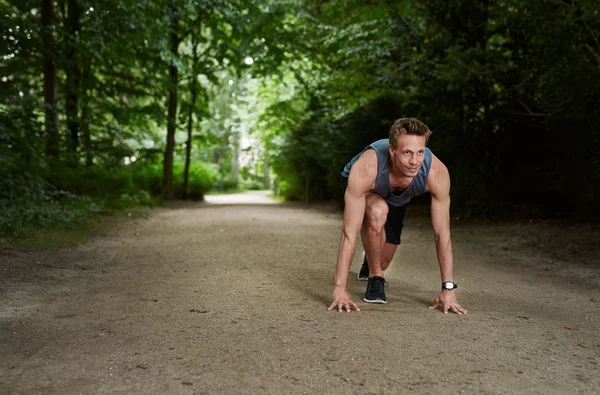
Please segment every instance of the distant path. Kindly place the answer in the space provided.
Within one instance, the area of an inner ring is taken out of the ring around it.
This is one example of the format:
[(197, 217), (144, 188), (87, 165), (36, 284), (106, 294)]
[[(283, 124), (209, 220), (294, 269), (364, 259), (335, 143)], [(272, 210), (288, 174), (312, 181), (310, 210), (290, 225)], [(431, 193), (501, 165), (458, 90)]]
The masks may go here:
[(273, 192), (269, 190), (264, 191), (252, 191), (244, 193), (233, 194), (215, 195), (209, 195), (205, 196), (206, 203), (213, 204), (278, 204), (279, 202), (275, 200), (268, 197), (268, 195), (272, 194)]
[(363, 311), (348, 313), (328, 312), (342, 220), (340, 214), (275, 203), (260, 192), (245, 195), (207, 196), (207, 202), (154, 211), (148, 216), (138, 216), (77, 249), (51, 251), (0, 248), (0, 394), (460, 394), (600, 394), (600, 320), (599, 265), (591, 264), (598, 255), (551, 255), (559, 240), (567, 250), (573, 246), (565, 241), (574, 234), (581, 240), (583, 232), (532, 224), (498, 226), (454, 221), (453, 228), (458, 299), (471, 313), (464, 318), (426, 309), (441, 287), (429, 219), (416, 208), (409, 208), (402, 245), (388, 272), (388, 305), (368, 305), (361, 301), (366, 283), (356, 281), (360, 250), (353, 264), (349, 289)]

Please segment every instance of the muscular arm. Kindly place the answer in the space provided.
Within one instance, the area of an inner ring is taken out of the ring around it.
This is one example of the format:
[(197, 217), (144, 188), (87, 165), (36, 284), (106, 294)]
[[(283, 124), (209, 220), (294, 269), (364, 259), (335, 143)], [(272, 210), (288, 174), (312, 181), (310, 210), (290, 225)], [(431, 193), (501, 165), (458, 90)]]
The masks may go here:
[(453, 274), (453, 260), (450, 227), (450, 178), (447, 168), (435, 157), (431, 176), (428, 181), (428, 186), (431, 197), (431, 217), (436, 247), (437, 256), (440, 267), (441, 281), (454, 281)]
[[(437, 256), (440, 268), (440, 274), (442, 282), (450, 281), (454, 282), (454, 267), (450, 229), (450, 179), (448, 171), (445, 165), (434, 156), (432, 166), (428, 180), (428, 190), (431, 196), (431, 217), (436, 247)], [(458, 304), (454, 290), (442, 290), (440, 294), (435, 300), (434, 305), (430, 307), (434, 309), (441, 303), (443, 308), (444, 314), (450, 310), (460, 315), (467, 314), (467, 310), (464, 309)]]
[(343, 226), (337, 259), (334, 294), (333, 295), (333, 302), (329, 309), (330, 310), (337, 306), (340, 312), (344, 307), (348, 312), (352, 306), (358, 311), (358, 308), (351, 299), (347, 291), (347, 283), (350, 266), (353, 259), (355, 249), (358, 235), (364, 218), (366, 194), (373, 188), (375, 182), (377, 170), (377, 158), (374, 150), (369, 150), (364, 153), (352, 167), (348, 181), (348, 186), (344, 195), (345, 204)]

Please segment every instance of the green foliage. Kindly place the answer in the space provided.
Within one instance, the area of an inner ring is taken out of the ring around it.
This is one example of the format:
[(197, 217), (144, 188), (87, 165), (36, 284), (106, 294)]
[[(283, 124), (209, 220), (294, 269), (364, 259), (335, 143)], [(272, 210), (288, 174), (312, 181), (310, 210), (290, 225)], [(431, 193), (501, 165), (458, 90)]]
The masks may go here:
[[(313, 38), (323, 49), (322, 68), (307, 87), (311, 102), (312, 119), (281, 133), (286, 138), (273, 166), (287, 194), (297, 197), (308, 174), (311, 199), (328, 198), (337, 195), (337, 176), (345, 163), (368, 143), (383, 136), (394, 118), (413, 115), (428, 124), (434, 133), (430, 142), (432, 150), (449, 167), (453, 185), (453, 206), (472, 213), (487, 212), (506, 203), (519, 204), (526, 202), (545, 205), (550, 213), (560, 210), (585, 212), (592, 211), (600, 189), (600, 115), (598, 108), (600, 85), (597, 76), (600, 69), (600, 2), (550, 2), (441, 0), (374, 2), (334, 1), (310, 2), (315, 23)], [(396, 103), (388, 107), (386, 97)]]
[(154, 164), (150, 163), (146, 164), (142, 163), (138, 163), (129, 166), (135, 186), (139, 189), (147, 192), (154, 196), (160, 196), (162, 189), (162, 166), (158, 164)]
[[(139, 163), (126, 166), (122, 165), (106, 168), (93, 167), (76, 169), (65, 167), (59, 170), (55, 169), (46, 177), (58, 191), (66, 191), (74, 195), (78, 195), (98, 197), (112, 197), (126, 205), (128, 201), (133, 201), (147, 202), (152, 195), (156, 196), (160, 194), (162, 182), (162, 169), (160, 165)], [(197, 200), (201, 200), (204, 193), (211, 189), (218, 172), (214, 165), (203, 162), (197, 162), (190, 165), (188, 180), (188, 197)], [(186, 195), (183, 189), (184, 177), (184, 164), (179, 162), (174, 165), (174, 184), (177, 188), (175, 197), (185, 199)]]
[(22, 161), (17, 158), (7, 155), (0, 155), (0, 165), (5, 173), (0, 179), (0, 190), (2, 191), (1, 200), (13, 201), (22, 198), (28, 200), (33, 200), (41, 198), (45, 195), (45, 182), (43, 178), (37, 174), (26, 171), (26, 167), (22, 165)]
[(180, 199), (203, 200), (204, 194), (212, 188), (218, 175), (218, 170), (213, 164), (201, 162), (190, 164), (188, 180), (188, 188), (186, 192), (183, 186), (184, 184), (184, 165), (180, 163), (176, 163), (174, 167), (174, 187), (175, 197)]
[(274, 158), (273, 166), (279, 181), (279, 193), (291, 200), (305, 200), (306, 188), (306, 180), (308, 176), (309, 200), (341, 199), (340, 174), (347, 162), (367, 145), (378, 139), (387, 138), (389, 128), (396, 114), (403, 109), (403, 102), (398, 98), (391, 96), (381, 98), (358, 108), (353, 112), (332, 121), (324, 120), (321, 114), (316, 114), (313, 119), (306, 121), (302, 128), (293, 131), (287, 142), (282, 148), (280, 154)]
[[(197, 0), (118, 0), (55, 2), (6, 0), (0, 3), (2, 39), (0, 70), (0, 188), (4, 224), (14, 230), (31, 223), (45, 226), (71, 217), (60, 210), (71, 208), (77, 219), (99, 210), (149, 203), (163, 190), (163, 155), (173, 148), (175, 197), (199, 199), (211, 188), (224, 191), (263, 188), (271, 168), (276, 174), (279, 192), (290, 199), (304, 199), (307, 185), (310, 200), (339, 198), (339, 172), (351, 157), (372, 141), (385, 136), (393, 118), (417, 116), (432, 128), (431, 148), (451, 170), (454, 205), (481, 212), (504, 203), (534, 203), (590, 209), (600, 197), (600, 77), (600, 1), (446, 0), (405, 1), (311, 0)], [(56, 157), (47, 147), (45, 81), (57, 94), (59, 152)], [(175, 127), (175, 145), (166, 147), (167, 92), (178, 92), (177, 116), (170, 120)], [(188, 186), (184, 191), (183, 168), (188, 121), (192, 131), (191, 164)], [(42, 25), (41, 4), (50, 5), (53, 13), (47, 25)], [(49, 54), (55, 67), (55, 78), (44, 81)], [(53, 42), (52, 50), (45, 53), (47, 39)]]
[(243, 188), (243, 189), (252, 190), (264, 190), (266, 189), (263, 180), (253, 179), (244, 179), (241, 184)]
[(43, 229), (68, 226), (72, 224), (83, 223), (92, 215), (97, 214), (101, 209), (99, 205), (94, 201), (88, 198), (72, 198), (60, 202), (50, 199), (34, 201), (22, 201), (16, 202), (12, 201), (0, 200), (0, 208), (2, 215), (0, 215), (0, 236), (5, 236), (16, 237), (21, 236), (31, 229)]
[(115, 166), (103, 168), (98, 167), (80, 168), (74, 168), (61, 164), (62, 165), (53, 167), (45, 177), (54, 188), (59, 191), (65, 191), (75, 195), (98, 196), (114, 196), (134, 190), (133, 177), (131, 168), (124, 166)]
[(238, 190), (239, 188), (239, 179), (230, 176), (226, 176), (226, 177), (218, 179), (215, 183), (214, 188), (217, 191), (225, 191)]
[[(152, 179), (152, 172), (157, 173), (149, 166), (119, 166), (103, 169), (96, 167), (84, 168), (73, 168), (57, 162), (50, 172), (50, 167), (37, 170), (42, 172), (36, 175), (33, 168), (24, 168), (10, 175), (18, 174), (21, 178), (7, 177), (3, 179), (3, 185), (6, 189), (0, 200), (0, 235), (8, 237), (19, 237), (34, 229), (64, 228), (72, 225), (84, 223), (95, 215), (143, 206), (154, 206), (157, 201), (143, 183), (156, 184), (156, 180)], [(24, 179), (30, 182), (23, 183)]]
[(296, 179), (297, 180), (282, 181), (277, 184), (277, 195), (285, 198), (285, 200), (292, 201), (300, 201), (305, 198), (304, 191), (304, 185), (302, 180)]

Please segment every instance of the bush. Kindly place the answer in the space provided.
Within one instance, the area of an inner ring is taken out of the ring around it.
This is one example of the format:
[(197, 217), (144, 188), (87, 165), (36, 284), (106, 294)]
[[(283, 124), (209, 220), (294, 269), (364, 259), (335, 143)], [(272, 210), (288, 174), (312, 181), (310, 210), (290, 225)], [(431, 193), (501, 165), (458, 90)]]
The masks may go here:
[[(148, 200), (150, 195), (157, 196), (161, 194), (162, 188), (163, 169), (161, 164), (141, 164), (124, 165), (105, 168), (96, 167), (84, 168), (72, 168), (65, 166), (58, 168), (53, 168), (51, 173), (47, 175), (47, 179), (56, 191), (66, 191), (72, 194), (99, 197), (109, 197), (114, 200), (121, 198), (125, 201), (135, 202)], [(202, 162), (191, 164), (189, 171), (187, 195), (183, 190), (184, 174), (184, 163), (175, 164), (173, 172), (173, 183), (176, 198), (191, 198), (201, 200), (205, 192), (211, 189), (218, 173), (213, 164)], [(146, 194), (140, 196), (140, 191)]]
[(119, 195), (125, 192), (136, 190), (133, 180), (133, 173), (132, 169), (126, 166), (100, 167), (70, 167), (64, 164), (61, 164), (47, 168), (45, 178), (54, 189), (61, 191), (67, 191), (76, 195), (97, 196), (109, 196)]
[(285, 198), (285, 200), (298, 201), (304, 199), (304, 186), (290, 181), (280, 181), (278, 184), (278, 188), (277, 195)]
[[(152, 206), (156, 200), (153, 196), (160, 195), (162, 188), (162, 165), (141, 163), (137, 164), (106, 167), (70, 167), (60, 163), (50, 168), (27, 171), (12, 162), (4, 161), (6, 165), (13, 164), (9, 176), (0, 179), (0, 187), (4, 187), (6, 192), (0, 199), (0, 235), (12, 237), (23, 235), (27, 230), (55, 228), (85, 222), (92, 216), (101, 212), (122, 210), (138, 206)], [(218, 172), (214, 165), (201, 162), (192, 164), (190, 168), (187, 191), (183, 191), (183, 175), (184, 165), (179, 163), (174, 166), (174, 188), (176, 197), (202, 200), (205, 192), (211, 189)]]
[(251, 180), (243, 180), (242, 185), (243, 188), (249, 190), (264, 190), (265, 188), (263, 181), (258, 180), (254, 179), (249, 179)]
[(122, 210), (138, 206), (151, 206), (155, 203), (151, 191), (160, 192), (160, 188), (156, 189), (156, 185), (160, 186), (163, 172), (153, 165), (115, 166), (106, 168), (96, 167), (71, 167), (58, 163), (51, 167), (34, 169), (23, 169), (11, 172), (11, 177), (4, 178), (0, 185), (5, 186), (10, 193), (4, 194), (0, 200), (0, 234), (11, 237), (19, 237), (29, 230), (40, 229), (58, 228), (73, 224), (84, 223), (92, 216), (102, 212)]
[(229, 191), (238, 189), (240, 185), (238, 179), (230, 176), (221, 179), (217, 182), (215, 184), (215, 189), (221, 191)]
[(186, 192), (183, 187), (184, 179), (184, 164), (179, 163), (174, 166), (174, 193), (176, 198), (182, 199), (203, 200), (204, 194), (212, 188), (218, 175), (218, 171), (215, 164), (204, 162), (198, 162), (190, 165), (188, 177), (188, 187)]
[(162, 182), (163, 172), (162, 165), (156, 164), (135, 164), (130, 166), (131, 170), (133, 173), (133, 181), (136, 187), (141, 190), (146, 191), (152, 195), (157, 196), (161, 194), (162, 188)]
[(139, 190), (134, 192), (124, 193), (117, 197), (110, 199), (104, 199), (102, 202), (102, 206), (109, 210), (122, 210), (134, 207), (141, 206), (152, 206), (155, 204), (155, 200), (148, 191)]
[(94, 201), (89, 198), (81, 198), (75, 197), (61, 202), (49, 199), (36, 201), (0, 201), (0, 234), (4, 235), (19, 236), (25, 233), (28, 229), (37, 228), (52, 228), (61, 227), (72, 224), (83, 223), (91, 216), (101, 211), (101, 207)]

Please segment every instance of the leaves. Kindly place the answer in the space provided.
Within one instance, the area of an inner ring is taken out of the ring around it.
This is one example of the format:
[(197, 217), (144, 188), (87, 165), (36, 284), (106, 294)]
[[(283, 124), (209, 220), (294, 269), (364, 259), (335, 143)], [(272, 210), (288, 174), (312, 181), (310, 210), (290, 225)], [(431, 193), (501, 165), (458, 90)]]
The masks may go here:
[[(77, 24), (69, 20), (70, 9), (54, 5), (55, 18), (49, 30), (41, 29), (40, 3), (32, 0), (10, 0), (0, 3), (0, 19), (3, 36), (0, 67), (0, 160), (11, 170), (2, 185), (12, 188), (11, 197), (23, 192), (21, 185), (37, 197), (44, 188), (44, 106), (42, 65), (43, 51), (42, 33), (50, 33), (56, 44), (58, 111), (62, 159), (66, 158), (69, 143), (77, 147), (69, 156), (90, 166), (115, 165), (134, 155), (155, 164), (165, 147), (167, 91), (176, 87), (179, 101), (174, 159), (182, 159), (186, 115), (192, 113), (194, 156), (197, 160), (218, 160), (222, 165), (221, 176), (227, 177), (231, 164), (234, 135), (248, 141), (245, 153), (253, 170), (269, 162), (289, 185), (300, 181), (303, 168), (310, 164), (313, 175), (332, 186), (339, 167), (368, 140), (380, 136), (393, 118), (410, 115), (423, 119), (434, 131), (431, 147), (453, 172), (454, 202), (468, 206), (493, 205), (492, 200), (548, 200), (548, 196), (586, 206), (597, 200), (599, 173), (600, 32), (599, 1), (576, 2), (569, 6), (550, 1), (532, 3), (521, 0), (426, 0), (422, 1), (294, 0), (99, 0), (71, 0), (74, 9), (79, 9)], [(75, 143), (66, 132), (67, 113), (81, 125), (81, 141)], [(175, 65), (180, 77), (175, 87), (168, 76), (168, 65)], [(169, 33), (175, 33), (180, 50), (171, 52)], [(198, 99), (190, 105), (190, 87), (197, 87)], [(576, 131), (578, 138), (564, 140), (564, 131)], [(68, 108), (67, 97), (74, 92), (79, 99)], [(527, 147), (527, 155), (514, 156), (516, 147)], [(66, 75), (77, 76), (78, 84), (68, 83)], [(324, 189), (315, 193), (325, 198), (331, 197)]]

